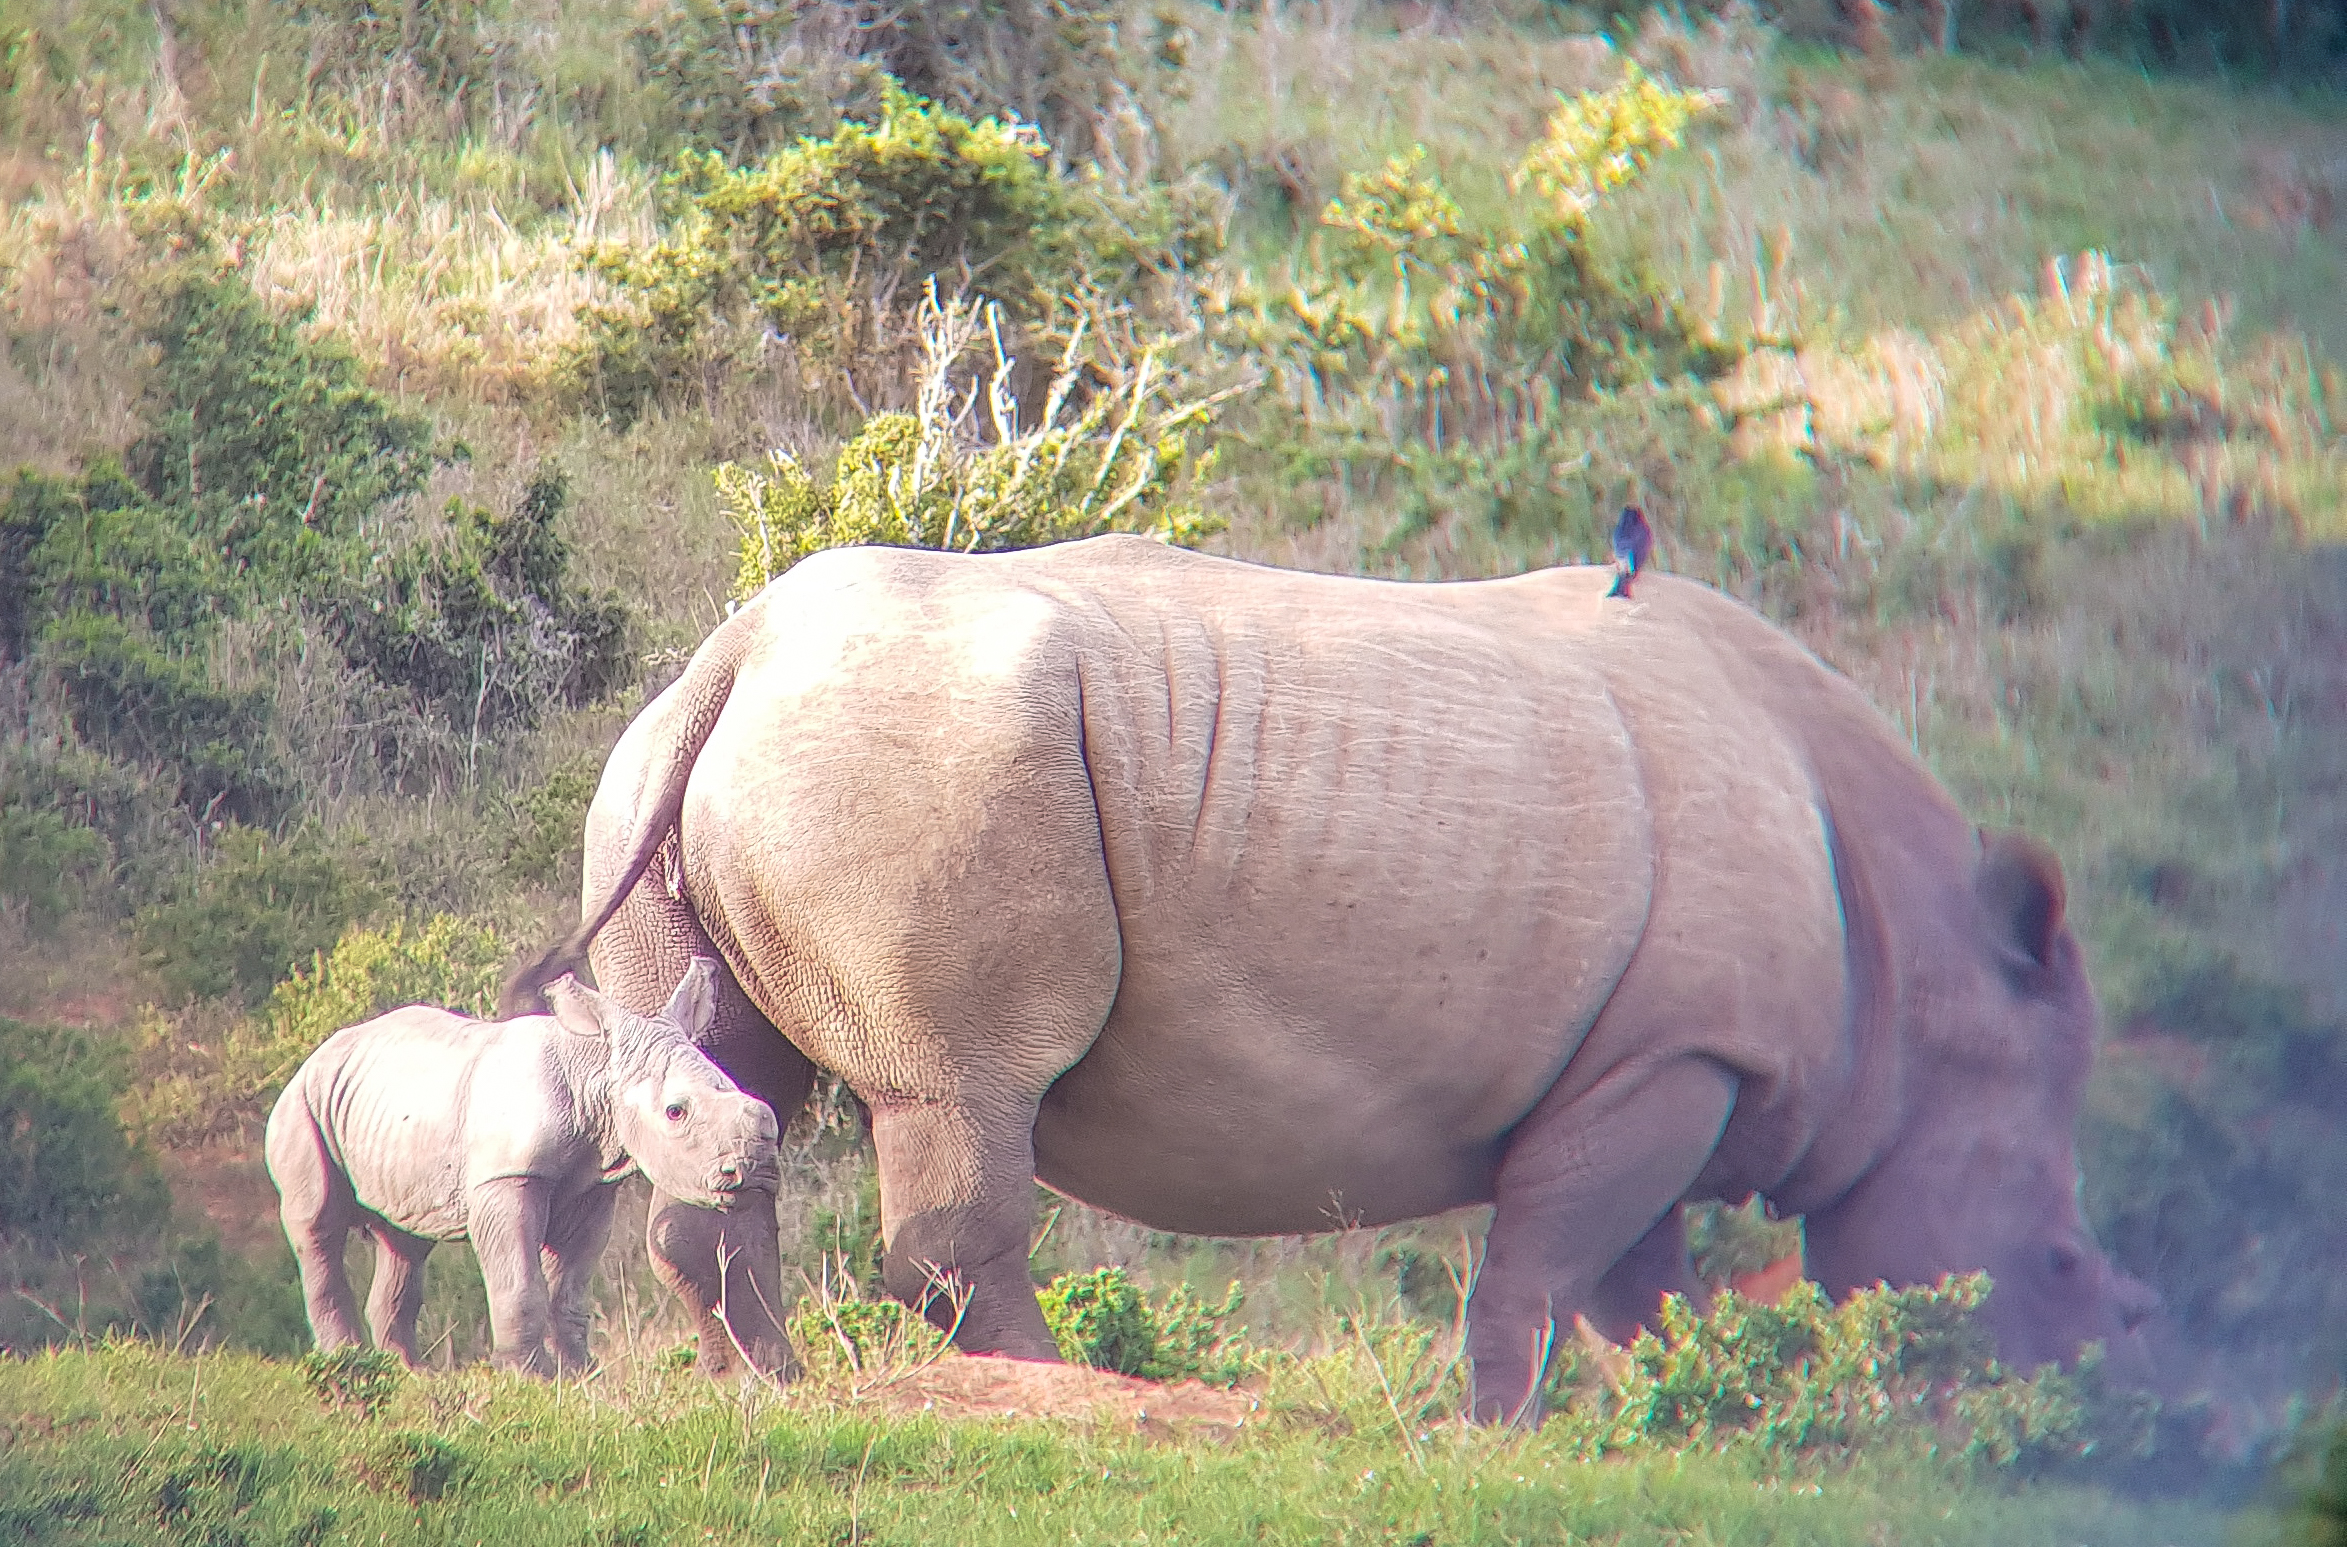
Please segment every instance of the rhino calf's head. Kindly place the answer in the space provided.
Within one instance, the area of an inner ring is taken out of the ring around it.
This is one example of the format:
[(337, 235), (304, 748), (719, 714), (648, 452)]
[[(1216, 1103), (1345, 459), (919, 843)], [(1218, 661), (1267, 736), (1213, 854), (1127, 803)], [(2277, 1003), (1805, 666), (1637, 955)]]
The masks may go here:
[(696, 957), (665, 1008), (654, 1017), (636, 1015), (567, 976), (546, 988), (547, 1003), (561, 1026), (578, 1037), (599, 1041), (606, 1048), (610, 1119), (618, 1145), (657, 1187), (679, 1200), (708, 1207), (721, 1207), (745, 1190), (772, 1190), (779, 1184), (778, 1123), (768, 1104), (742, 1091), (696, 1044), (716, 1016), (715, 962)]
[(2074, 1132), (2100, 1019), (2075, 939), (2064, 920), (2065, 894), (2059, 865), (2044, 847), (2017, 835), (1984, 836), (1970, 887), (1941, 935), (1947, 949), (1903, 966), (1895, 1012), (1903, 1023), (1905, 1124), (1887, 1151), (1843, 1199), (1806, 1217), (1809, 1273), (1835, 1295), (1883, 1281), (1896, 1285), (1934, 1283), (1947, 1274), (1987, 1270), (1994, 1286), (1984, 1312), (2004, 1363), (2025, 1370), (2049, 1363), (2070, 1364), (2087, 1343), (2105, 1344), (2115, 1373), (2147, 1378), (2151, 1368), (2138, 1329), (2158, 1307), (2154, 1292), (2116, 1267), (2095, 1244), (2083, 1216)]

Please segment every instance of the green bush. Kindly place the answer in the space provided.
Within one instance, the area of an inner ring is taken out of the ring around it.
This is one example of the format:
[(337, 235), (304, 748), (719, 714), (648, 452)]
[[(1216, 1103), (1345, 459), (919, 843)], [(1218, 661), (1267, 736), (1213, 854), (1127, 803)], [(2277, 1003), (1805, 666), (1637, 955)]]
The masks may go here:
[(282, 1357), (291, 1356), (310, 1346), (310, 1332), (296, 1264), (281, 1238), (252, 1258), (230, 1251), (215, 1230), (208, 1229), (172, 1242), (162, 1258), (138, 1274), (129, 1309), (131, 1325), (150, 1339), (191, 1350), (224, 1345)]
[(123, 1061), (78, 1032), (0, 1020), (0, 1236), (51, 1250), (71, 1248), (110, 1234), (129, 1238), (160, 1223), (169, 1208), (168, 1194), (148, 1152), (128, 1136), (119, 1112), (128, 1073)]
[(1061, 1274), (1038, 1293), (1042, 1309), (1062, 1356), (1071, 1362), (1154, 1380), (1202, 1379), (1227, 1386), (1250, 1372), (1259, 1363), (1233, 1325), (1244, 1301), (1239, 1284), (1232, 1282), (1221, 1304), (1208, 1303), (1185, 1285), (1178, 1286), (1153, 1308), (1125, 1269), (1105, 1266), (1086, 1273)]
[(522, 790), (509, 798), (499, 866), (510, 879), (527, 885), (542, 886), (564, 895), (578, 892), (583, 858), (583, 825), (600, 777), (596, 765), (591, 761), (560, 768), (540, 784)]
[(1156, 1327), (1140, 1290), (1123, 1268), (1103, 1267), (1085, 1274), (1062, 1274), (1038, 1294), (1044, 1315), (1062, 1355), (1072, 1363), (1139, 1376), (1157, 1361)]
[(630, 423), (658, 395), (690, 388), (704, 395), (768, 332), (790, 343), (801, 374), (843, 402), (867, 402), (899, 388), (912, 342), (909, 323), (926, 283), (943, 274), (981, 274), (1013, 334), (1046, 328), (1073, 295), (1090, 294), (1127, 304), (1142, 301), (1150, 276), (1195, 267), (1220, 240), (1193, 190), (1159, 188), (1128, 197), (1054, 172), (1047, 144), (1027, 126), (967, 117), (888, 83), (873, 122), (847, 122), (828, 138), (803, 140), (750, 167), (731, 169), (715, 154), (683, 156), (667, 187), (676, 212), (662, 241), (648, 247), (603, 243), (583, 257), (621, 296), (584, 314), (586, 342), (569, 367), (586, 396), (617, 422)]
[[(166, 1144), (187, 1144), (257, 1125), (293, 1070), (333, 1032), (406, 1004), (431, 1004), (478, 1016), (491, 1015), (511, 949), (491, 926), (436, 914), (417, 930), (398, 920), (382, 927), (359, 925), (342, 930), (329, 952), (313, 946), (307, 970), (297, 964), (269, 992), (265, 1003), (235, 1024), (196, 1064), (166, 1057), (167, 1070), (149, 1073), (131, 1101), (131, 1117), (141, 1131)], [(150, 1028), (150, 1040), (169, 1049), (176, 1041), (169, 1022), (158, 1020)]]
[(211, 858), (181, 881), (175, 895), (140, 912), (133, 921), (134, 937), (169, 992), (180, 999), (229, 999), (255, 1006), (294, 965), (332, 946), (350, 924), (373, 913), (383, 901), (373, 882), (341, 851), (312, 829), (281, 839), (257, 829), (232, 825), (218, 833)]
[(2093, 1454), (2106, 1461), (2140, 1455), (2153, 1440), (2156, 1405), (2149, 1397), (2105, 1389), (2096, 1350), (2071, 1374), (2051, 1367), (2026, 1380), (1994, 1362), (1991, 1337), (1976, 1315), (1989, 1290), (1986, 1275), (1974, 1274), (1931, 1286), (1861, 1291), (1834, 1305), (1809, 1283), (1771, 1307), (1728, 1293), (1703, 1317), (1677, 1296), (1665, 1301), (1660, 1332), (1642, 1330), (1626, 1349), (1565, 1338), (1551, 1362), (1548, 1393), (1580, 1446), (1593, 1455), (1622, 1450), (1746, 1445), (1785, 1455), (1881, 1446), (1919, 1446), (1994, 1467), (2063, 1465)]
[(472, 736), (534, 726), (549, 708), (590, 702), (610, 692), (626, 663), (628, 612), (614, 596), (589, 597), (570, 586), (568, 546), (555, 528), (568, 500), (568, 483), (559, 466), (541, 465), (513, 510), (505, 516), (464, 502), (452, 502), (447, 543), (410, 550), (376, 565), (363, 608), (354, 601), (341, 615), (350, 660), (386, 683), (409, 690), (444, 724)]
[(877, 1376), (936, 1358), (946, 1350), (945, 1334), (913, 1309), (891, 1298), (864, 1298), (851, 1279), (825, 1280), (818, 1292), (804, 1297), (787, 1321), (786, 1331), (803, 1357), (808, 1373), (818, 1379), (845, 1380)]
[(70, 824), (58, 812), (12, 803), (0, 803), (0, 905), (15, 904), (36, 933), (47, 933), (84, 898), (108, 860), (108, 844), (88, 827)]

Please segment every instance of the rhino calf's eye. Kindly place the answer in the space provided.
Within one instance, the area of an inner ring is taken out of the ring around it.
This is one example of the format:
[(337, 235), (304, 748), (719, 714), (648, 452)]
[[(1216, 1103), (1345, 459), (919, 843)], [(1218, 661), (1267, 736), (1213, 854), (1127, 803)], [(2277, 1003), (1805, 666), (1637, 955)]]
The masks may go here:
[(682, 1121), (686, 1113), (686, 1104), (682, 1102), (670, 1102), (665, 1109), (665, 1117), (672, 1122)]

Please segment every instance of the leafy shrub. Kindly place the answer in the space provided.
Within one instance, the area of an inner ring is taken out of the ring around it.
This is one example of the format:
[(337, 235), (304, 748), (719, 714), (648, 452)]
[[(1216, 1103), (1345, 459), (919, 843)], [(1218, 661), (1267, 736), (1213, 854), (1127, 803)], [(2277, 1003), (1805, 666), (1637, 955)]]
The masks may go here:
[[(1115, 530), (1143, 531), (1172, 542), (1196, 542), (1217, 525), (1178, 497), (1193, 466), (1187, 432), (1207, 422), (1206, 405), (1162, 402), (1166, 383), (1149, 354), (1119, 392), (1097, 394), (1082, 412), (1061, 420), (1075, 382), (1073, 361), (1065, 361), (1036, 426), (1020, 430), (994, 306), (984, 312), (997, 357), (989, 391), (994, 442), (974, 448), (964, 443), (953, 407), (953, 371), (978, 334), (977, 308), (938, 300), (932, 285), (920, 314), (929, 366), (917, 413), (878, 415), (841, 450), (831, 482), (819, 485), (797, 460), (780, 451), (769, 454), (770, 476), (726, 462), (714, 474), (721, 506), (740, 535), (735, 597), (745, 600), (808, 553), (858, 543), (980, 551), (1027, 547)], [(977, 398), (974, 388), (964, 399), (964, 414)]]
[(127, 1135), (118, 1110), (128, 1073), (122, 1062), (77, 1032), (0, 1020), (0, 1236), (55, 1249), (70, 1248), (106, 1234), (131, 1234), (159, 1223), (168, 1208), (168, 1195), (148, 1153)]
[(491, 1014), (511, 949), (492, 927), (437, 914), (416, 930), (399, 920), (382, 927), (359, 925), (343, 930), (328, 953), (312, 948), (309, 968), (293, 967), (256, 1012), (239, 1020), (192, 1065), (168, 1055), (181, 1041), (169, 1022), (157, 1020), (148, 1038), (170, 1067), (148, 1073), (133, 1101), (132, 1117), (141, 1130), (164, 1143), (186, 1144), (262, 1122), (269, 1104), (301, 1061), (335, 1031), (408, 1003), (431, 1004), (482, 1017)]
[(292, 1356), (308, 1346), (311, 1338), (297, 1268), (289, 1250), (276, 1242), (250, 1257), (229, 1251), (216, 1230), (206, 1229), (197, 1235), (177, 1239), (154, 1265), (139, 1273), (129, 1308), (131, 1324), (146, 1336), (171, 1346), (189, 1349), (228, 1345), (276, 1356)]
[(756, 166), (731, 170), (715, 155), (683, 156), (667, 187), (678, 212), (665, 238), (649, 248), (603, 243), (583, 255), (622, 299), (583, 313), (586, 342), (569, 369), (610, 418), (629, 423), (659, 394), (693, 386), (706, 396), (742, 353), (768, 334), (787, 342), (801, 374), (849, 403), (885, 402), (901, 381), (922, 285), (940, 274), (982, 274), (1013, 332), (1042, 326), (1079, 292), (1137, 301), (1147, 275), (1194, 266), (1219, 240), (1197, 195), (1182, 189), (1119, 195), (1054, 173), (1046, 143), (1028, 126), (968, 118), (890, 83), (872, 123), (848, 122), (830, 137), (787, 146)]
[(549, 706), (585, 703), (609, 693), (626, 662), (628, 614), (615, 597), (588, 597), (569, 587), (569, 551), (555, 526), (568, 500), (567, 481), (557, 465), (542, 465), (512, 512), (502, 516), (478, 506), (453, 501), (446, 545), (414, 549), (380, 565), (366, 606), (350, 605), (343, 617), (346, 649), (352, 661), (384, 682), (410, 690), (447, 725), (475, 736), (534, 725)]
[(1091, 113), (1117, 90), (1116, 31), (1124, 9), (1118, 0), (953, 0), (913, 7), (876, 5), (864, 0), (669, 0), (630, 35), (654, 120), (667, 135), (734, 160), (765, 153), (801, 135), (829, 135), (844, 112), (868, 111), (891, 81), (969, 114), (1008, 109), (1078, 144), (1091, 129)]
[(108, 844), (88, 827), (70, 824), (57, 812), (14, 803), (0, 804), (0, 907), (15, 905), (35, 932), (46, 933), (81, 900), (108, 860)]
[(1706, 1317), (1675, 1296), (1664, 1302), (1661, 1332), (1642, 1331), (1626, 1349), (1577, 1339), (1563, 1342), (1549, 1372), (1549, 1388), (1578, 1444), (1592, 1455), (1633, 1448), (1744, 1445), (1786, 1454), (1903, 1443), (1941, 1449), (1987, 1465), (2041, 1467), (2074, 1461), (2096, 1450), (2118, 1458), (2138, 1452), (2152, 1440), (2150, 1398), (2104, 1390), (2096, 1352), (2068, 1374), (2052, 1367), (2026, 1380), (1998, 1366), (1977, 1313), (1989, 1290), (1986, 1275), (1974, 1274), (1931, 1286), (1861, 1291), (1834, 1305), (1808, 1283), (1773, 1307), (1725, 1293)]
[(1071, 1362), (1138, 1376), (1157, 1360), (1156, 1328), (1139, 1288), (1123, 1268), (1105, 1267), (1081, 1274), (1062, 1274), (1039, 1293), (1043, 1313), (1063, 1356)]
[[(1236, 345), (1263, 358), (1305, 433), (1331, 418), (1376, 442), (1498, 441), (1520, 435), (1553, 407), (1560, 383), (1579, 393), (1710, 360), (1660, 296), (1626, 291), (1593, 267), (1583, 237), (1602, 197), (1634, 181), (1660, 151), (1680, 144), (1691, 123), (1714, 107), (1709, 94), (1665, 88), (1632, 68), (1619, 86), (1562, 101), (1509, 180), (1519, 197), (1499, 224), (1476, 225), (1424, 162), (1423, 151), (1391, 160), (1378, 172), (1348, 174), (1300, 261), (1277, 282), (1236, 291), (1226, 324)], [(1374, 405), (1378, 429), (1372, 433), (1351, 416)]]
[(1232, 1325), (1244, 1302), (1240, 1286), (1233, 1281), (1220, 1305), (1206, 1302), (1186, 1285), (1179, 1285), (1152, 1308), (1125, 1269), (1107, 1266), (1089, 1272), (1061, 1274), (1038, 1294), (1045, 1318), (1062, 1355), (1071, 1362), (1155, 1380), (1201, 1379), (1229, 1385), (1251, 1371), (1258, 1363)]
[(541, 783), (510, 797), (499, 866), (511, 880), (575, 894), (581, 882), (584, 820), (598, 784), (598, 772), (592, 762), (560, 768)]
[(231, 998), (247, 1005), (257, 1004), (296, 963), (332, 946), (349, 924), (372, 913), (382, 902), (376, 887), (350, 860), (313, 829), (281, 840), (260, 829), (232, 826), (219, 832), (210, 861), (188, 875), (170, 898), (141, 911), (134, 920), (134, 937), (170, 992), (181, 998)]
[(947, 1350), (946, 1335), (913, 1308), (888, 1297), (867, 1297), (854, 1277), (845, 1272), (835, 1275), (826, 1271), (789, 1317), (785, 1328), (811, 1375), (818, 1379), (843, 1380), (878, 1377), (935, 1360)]

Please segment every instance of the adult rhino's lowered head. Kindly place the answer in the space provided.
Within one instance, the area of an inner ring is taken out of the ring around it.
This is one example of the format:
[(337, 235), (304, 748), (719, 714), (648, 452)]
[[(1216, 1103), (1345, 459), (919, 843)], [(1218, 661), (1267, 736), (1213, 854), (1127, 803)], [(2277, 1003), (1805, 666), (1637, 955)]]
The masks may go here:
[[(692, 955), (717, 951), (729, 967), (708, 1051), (787, 1119), (819, 1066), (844, 1078), (872, 1113), (891, 1290), (918, 1303), (946, 1276), (969, 1290), (957, 1337), (966, 1349), (1055, 1358), (1027, 1273), (1034, 1178), (1151, 1226), (1201, 1234), (1288, 1233), (1496, 1204), (1469, 1318), (1480, 1415), (1534, 1413), (1544, 1350), (1577, 1312), (1618, 1336), (1693, 1282), (1678, 1206), (1757, 1192), (1809, 1221), (1812, 1271), (1832, 1290), (1988, 1268), (2000, 1348), (2025, 1366), (2128, 1337), (2149, 1299), (2096, 1251), (2079, 1215), (2073, 1128), (2097, 1021), (2050, 854), (2025, 839), (1978, 834), (1854, 688), (1752, 612), (1708, 588), (1656, 574), (1619, 600), (1598, 567), (1471, 583), (1405, 584), (1280, 572), (1116, 537), (992, 557), (856, 548), (807, 559), (727, 621), (614, 748), (587, 822), (582, 928), (512, 985), (517, 1007), (583, 953), (623, 1002), (651, 1005)], [(752, 1360), (788, 1363), (779, 1328), (748, 1323), (772, 1300), (772, 1217), (729, 1220), (734, 1279), (722, 1282), (710, 1210), (655, 1207), (653, 1252), (704, 1318), (723, 1300)]]

